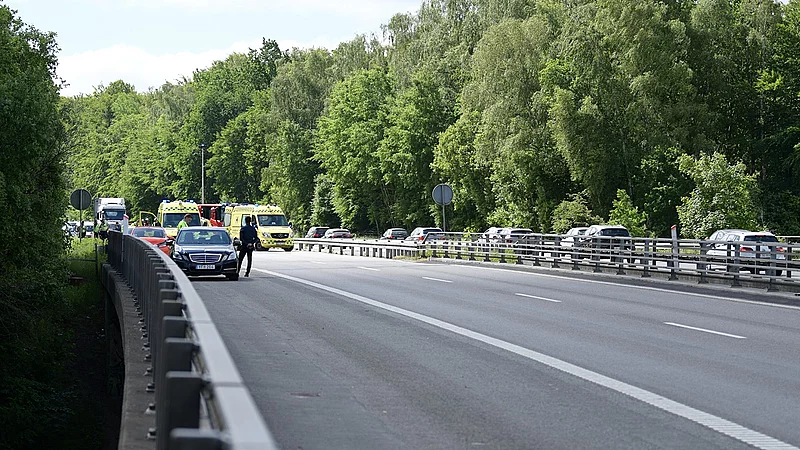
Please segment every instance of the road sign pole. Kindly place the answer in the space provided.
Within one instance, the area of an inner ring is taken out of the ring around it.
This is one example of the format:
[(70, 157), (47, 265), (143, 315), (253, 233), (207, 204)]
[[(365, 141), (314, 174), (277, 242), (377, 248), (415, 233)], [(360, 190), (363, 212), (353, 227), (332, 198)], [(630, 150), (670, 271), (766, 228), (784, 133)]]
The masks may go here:
[(445, 233), (446, 231), (446, 226), (445, 209), (445, 205), (443, 201), (442, 204), (442, 220), (443, 220), (442, 225), (442, 229)]

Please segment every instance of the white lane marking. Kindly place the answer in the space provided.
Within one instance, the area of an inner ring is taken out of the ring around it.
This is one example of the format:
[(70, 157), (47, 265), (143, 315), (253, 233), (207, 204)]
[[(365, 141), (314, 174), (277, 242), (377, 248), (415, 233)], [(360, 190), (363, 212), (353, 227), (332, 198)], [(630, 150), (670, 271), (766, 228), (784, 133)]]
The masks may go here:
[(427, 280), (440, 282), (447, 283), (451, 283), (453, 282), (449, 280), (439, 279), (440, 278), (425, 277), (423, 276), (422, 278)]
[(707, 329), (690, 326), (671, 322), (664, 322), (664, 324), (677, 327), (698, 331), (719, 335), (739, 339), (746, 339), (746, 337), (742, 336), (725, 333)]
[(672, 414), (684, 418), (758, 448), (765, 450), (800, 450), (796, 447), (738, 424), (666, 398), (654, 393), (541, 353), (440, 320), (371, 299), (363, 296), (296, 277), (261, 269), (253, 268), (254, 270), (309, 286), (407, 317), (414, 319), (432, 326), (458, 334), (510, 352), (631, 397)]
[(654, 287), (642, 286), (595, 280), (589, 280), (577, 278), (573, 278), (560, 275), (554, 275), (491, 267), (485, 267), (476, 265), (456, 264), (428, 264), (433, 265), (451, 266), (489, 270), (508, 272), (548, 278), (553, 278), (561, 280), (567, 279), (579, 282), (605, 285), (660, 292), (678, 295), (683, 295), (749, 304), (787, 309), (800, 310), (799, 306), (788, 305), (725, 297), (715, 295), (686, 292)]
[(524, 297), (529, 298), (541, 300), (551, 302), (557, 303), (561, 303), (563, 301), (559, 300), (542, 297), (527, 294), (521, 293), (515, 293), (516, 296)]
[(380, 271), (380, 269), (367, 267), (362, 266), (358, 266), (358, 268), (365, 270), (372, 271)]

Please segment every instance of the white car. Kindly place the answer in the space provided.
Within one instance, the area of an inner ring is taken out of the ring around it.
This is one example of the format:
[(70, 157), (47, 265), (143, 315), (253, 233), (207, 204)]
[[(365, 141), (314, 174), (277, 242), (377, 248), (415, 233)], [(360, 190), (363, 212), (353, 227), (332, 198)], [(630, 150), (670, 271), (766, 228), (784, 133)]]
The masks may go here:
[(589, 227), (574, 227), (569, 230), (560, 241), (560, 246), (565, 247), (573, 247), (578, 236), (584, 236)]
[(445, 240), (446, 237), (442, 229), (437, 227), (418, 227), (413, 230), (409, 236), (404, 239), (407, 241), (412, 241), (418, 243), (422, 243), (427, 242), (433, 240)]
[[(749, 273), (756, 273), (769, 270), (770, 261), (774, 260), (779, 264), (785, 262), (787, 249), (779, 241), (775, 235), (769, 232), (756, 232), (740, 230), (726, 234), (724, 238), (725, 243), (712, 244), (711, 248), (706, 253), (708, 257), (718, 261), (723, 261), (727, 264), (732, 263), (738, 246), (740, 262)], [(775, 273), (778, 277), (783, 271), (776, 269)]]

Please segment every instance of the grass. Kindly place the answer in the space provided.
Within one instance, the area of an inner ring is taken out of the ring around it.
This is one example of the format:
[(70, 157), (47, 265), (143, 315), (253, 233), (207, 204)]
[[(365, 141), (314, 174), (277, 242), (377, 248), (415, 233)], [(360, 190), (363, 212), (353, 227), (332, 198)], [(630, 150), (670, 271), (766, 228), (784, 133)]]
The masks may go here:
[[(73, 350), (67, 370), (72, 381), (72, 389), (77, 396), (66, 428), (61, 437), (61, 448), (106, 448), (115, 447), (115, 433), (118, 429), (118, 417), (119, 413), (107, 399), (108, 361), (107, 344), (105, 336), (105, 315), (101, 286), (97, 272), (95, 245), (101, 245), (100, 239), (86, 238), (79, 241), (76, 237), (66, 257), (67, 268), (72, 281), (65, 290), (65, 298), (72, 312), (71, 318), (66, 321), (73, 343)], [(99, 259), (100, 264), (106, 260), (106, 255), (101, 253)]]

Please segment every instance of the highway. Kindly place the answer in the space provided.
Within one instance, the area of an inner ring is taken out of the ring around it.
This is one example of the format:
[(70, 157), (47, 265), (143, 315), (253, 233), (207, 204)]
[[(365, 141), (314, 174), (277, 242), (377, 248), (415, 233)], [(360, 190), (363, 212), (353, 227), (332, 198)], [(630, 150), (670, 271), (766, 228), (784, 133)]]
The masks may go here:
[(747, 449), (792, 449), (800, 446), (800, 308), (729, 299), (724, 296), (678, 292), (654, 287), (622, 285), (596, 279), (579, 279), (482, 266), (400, 261), (305, 252), (257, 252), (251, 277), (234, 282), (212, 279), (194, 282), (276, 440), (285, 449)]

